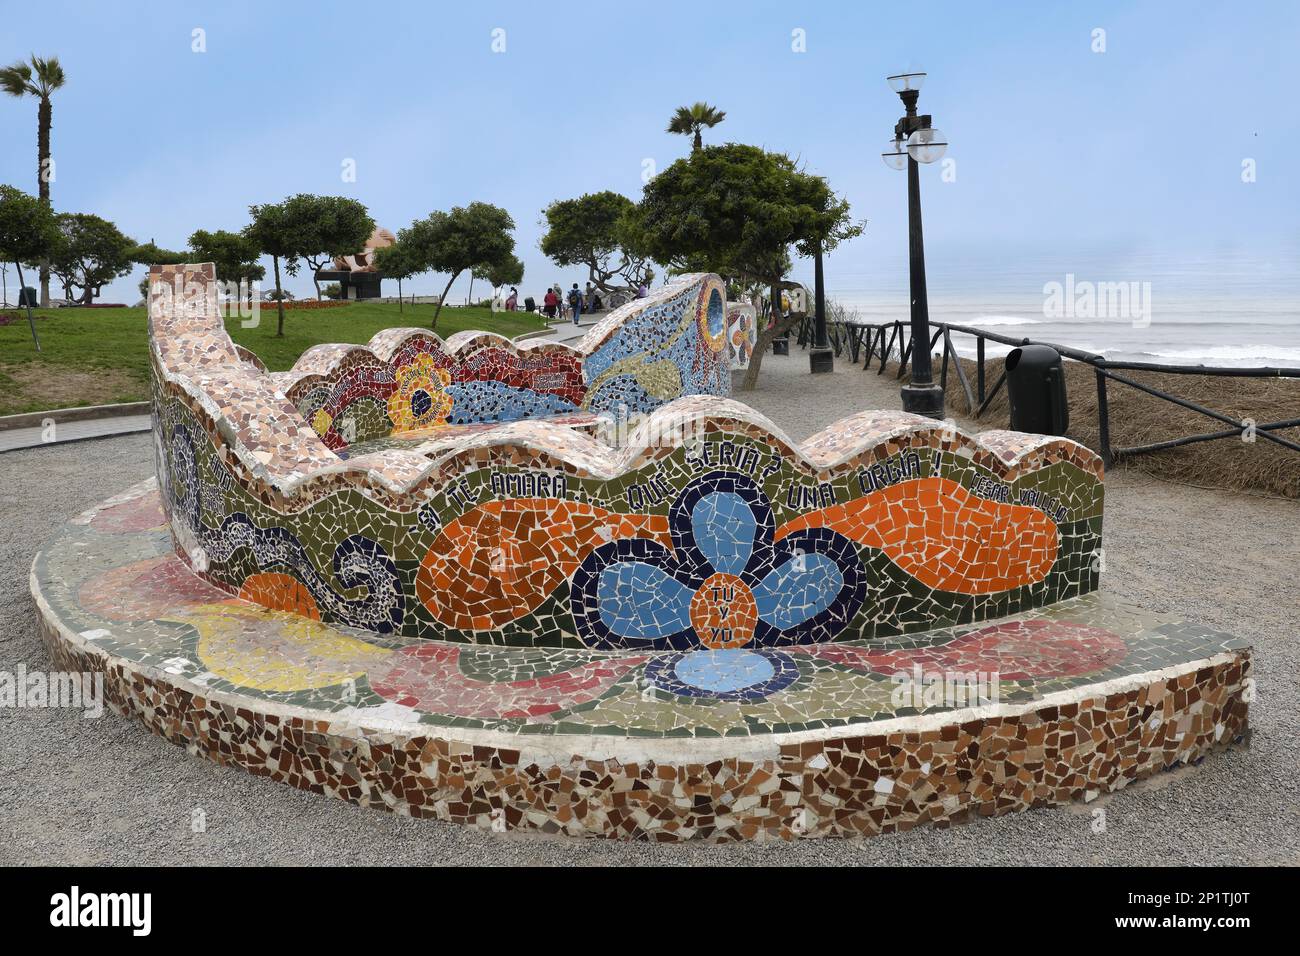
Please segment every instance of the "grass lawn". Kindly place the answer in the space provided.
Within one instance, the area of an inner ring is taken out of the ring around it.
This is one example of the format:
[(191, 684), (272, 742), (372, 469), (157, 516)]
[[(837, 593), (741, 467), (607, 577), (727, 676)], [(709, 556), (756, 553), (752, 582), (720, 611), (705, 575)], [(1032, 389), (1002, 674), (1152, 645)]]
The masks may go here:
[[(83, 405), (144, 400), (148, 398), (149, 370), (145, 307), (116, 309), (64, 309), (34, 310), (43, 352), (36, 353), (24, 310), (18, 310), (19, 320), (0, 328), (0, 415)], [(356, 303), (336, 308), (286, 311), (284, 338), (276, 338), (276, 309), (263, 306), (258, 327), (244, 329), (239, 318), (227, 320), (226, 327), (233, 340), (255, 352), (272, 371), (286, 370), (311, 345), (330, 342), (364, 343), (380, 329), (408, 326), (428, 328), (434, 312), (434, 305), (406, 305), (402, 313), (396, 304)], [(493, 313), (488, 308), (447, 306), (438, 319), (438, 333), (444, 337), (465, 329), (481, 329), (511, 336), (547, 328), (536, 315), (525, 313)]]

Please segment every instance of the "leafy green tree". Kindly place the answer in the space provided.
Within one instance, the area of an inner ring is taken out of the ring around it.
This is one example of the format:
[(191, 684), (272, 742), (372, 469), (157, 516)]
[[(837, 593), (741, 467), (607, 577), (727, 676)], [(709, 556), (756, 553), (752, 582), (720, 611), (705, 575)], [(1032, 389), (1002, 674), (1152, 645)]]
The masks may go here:
[(643, 282), (648, 283), (654, 275), (647, 256), (638, 254), (630, 235), (629, 219), (635, 208), (633, 201), (613, 191), (602, 191), (572, 199), (554, 201), (544, 211), (544, 223), (547, 228), (539, 243), (542, 252), (562, 267), (583, 266), (587, 268), (591, 282), (605, 295), (621, 290), (632, 291)]
[[(50, 182), (53, 177), (51, 162), (52, 94), (64, 85), (66, 77), (57, 57), (43, 58), (32, 55), (29, 63), (18, 62), (0, 70), (0, 88), (8, 94), (19, 98), (30, 95), (38, 99), (38, 196), (50, 207)], [(46, 308), (49, 304), (49, 265), (42, 261), (40, 269), (41, 305)]]
[(693, 150), (699, 150), (702, 146), (702, 129), (715, 127), (726, 118), (726, 113), (704, 102), (697, 102), (689, 107), (678, 107), (665, 132), (693, 136)]
[(261, 253), (257, 244), (245, 234), (221, 230), (196, 230), (188, 239), (193, 262), (211, 262), (215, 264), (217, 278), (225, 282), (244, 283), (252, 296), (252, 284), (264, 279), (266, 269), (258, 262)]
[[(482, 263), (474, 267), (471, 271), (472, 278), (487, 281), (493, 289), (494, 295), (499, 288), (504, 285), (517, 285), (522, 282), (524, 271), (524, 263), (513, 254), (505, 259), (497, 263)], [(472, 300), (472, 283), (471, 285), (471, 302)]]
[[(0, 260), (11, 262), (16, 266), (20, 289), (25, 288), (22, 267), (23, 262), (30, 264), (48, 260), (59, 238), (57, 223), (47, 203), (8, 185), (0, 185)], [(40, 345), (31, 309), (31, 302), (27, 300), (27, 315), (36, 349), (40, 352)]]
[[(742, 282), (757, 282), (771, 291), (772, 302), (778, 304), (785, 274), (790, 266), (790, 249), (802, 256), (812, 256), (819, 244), (826, 253), (840, 242), (861, 235), (863, 225), (850, 219), (848, 202), (836, 196), (825, 179), (800, 170), (788, 156), (737, 143), (694, 150), (690, 156), (674, 163), (646, 185), (643, 199), (629, 225), (635, 242), (657, 261), (695, 270), (713, 271)], [(764, 351), (793, 325), (798, 316), (779, 317), (770, 328), (762, 328), (742, 388), (752, 389), (756, 383)]]
[(479, 277), (488, 281), (494, 290), (506, 285), (517, 285), (522, 283), (525, 269), (524, 264), (516, 255), (511, 254), (502, 260), (495, 263), (480, 264), (476, 269), (476, 273)]
[(402, 288), (403, 281), (428, 270), (415, 248), (400, 240), (386, 247), (378, 248), (375, 252), (374, 265), (384, 278), (394, 279), (398, 282), (399, 314), (404, 311), (404, 302)]
[(456, 207), (448, 212), (436, 211), (399, 232), (398, 243), (409, 243), (425, 270), (450, 274), (430, 325), (434, 331), (443, 304), (452, 285), (461, 273), (481, 265), (496, 266), (514, 255), (513, 220), (505, 210), (487, 203), (474, 202), (465, 207)]
[(338, 300), (342, 298), (343, 292), (341, 284), (336, 282), (326, 283), (322, 290), (323, 297), (330, 300)]
[(297, 194), (279, 203), (249, 206), (253, 222), (242, 233), (261, 253), (272, 257), (277, 301), (277, 336), (282, 338), (284, 321), (283, 292), (280, 265), (282, 259), (287, 273), (296, 276), (302, 262), (306, 261), (313, 271), (313, 283), (320, 298), (320, 285), (315, 273), (333, 257), (354, 254), (361, 251), (374, 230), (374, 221), (360, 202), (346, 198)]
[(299, 244), (298, 257), (305, 261), (311, 270), (317, 298), (320, 298), (320, 286), (316, 273), (330, 264), (333, 258), (351, 255), (361, 252), (375, 229), (375, 224), (364, 205), (356, 200), (345, 197), (298, 194), (285, 201), (286, 212), (296, 231)]
[(284, 321), (283, 294), (280, 264), (283, 259), (286, 271), (291, 275), (297, 275), (302, 244), (298, 231), (297, 223), (286, 210), (286, 203), (251, 205), (249, 209), (252, 221), (242, 234), (264, 254), (272, 257), (275, 288), (273, 298), (277, 303), (277, 337), (284, 337)]
[(93, 214), (75, 213), (56, 214), (59, 237), (50, 255), (50, 269), (62, 284), (67, 298), (87, 305), (100, 295), (102, 287), (115, 279), (129, 274), (136, 260), (137, 244), (109, 221)]
[(148, 243), (136, 244), (131, 253), (131, 261), (145, 266), (178, 264), (191, 261), (188, 253), (170, 250), (157, 246), (152, 240)]

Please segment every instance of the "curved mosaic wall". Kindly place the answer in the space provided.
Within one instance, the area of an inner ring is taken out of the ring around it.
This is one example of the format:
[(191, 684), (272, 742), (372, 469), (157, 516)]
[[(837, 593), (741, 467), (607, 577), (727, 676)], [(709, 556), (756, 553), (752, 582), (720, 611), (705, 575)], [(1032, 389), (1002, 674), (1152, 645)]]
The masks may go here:
[[(288, 390), (236, 352), (205, 293), (178, 305), (159, 302), (151, 315), (159, 486), (178, 551), (195, 571), (224, 590), (270, 607), (371, 631), (470, 643), (641, 650), (791, 646), (896, 634), (998, 617), (1094, 590), (1102, 508), (1101, 465), (1096, 455), (1069, 440), (994, 431), (973, 439), (934, 421), (901, 413), (865, 412), (842, 420), (801, 445), (794, 445), (764, 417), (737, 402), (701, 395), (680, 399), (645, 416), (622, 448), (548, 421), (517, 421), (342, 459), (321, 441), (286, 394), (314, 394), (320, 382), (300, 369)], [(402, 412), (413, 396), (405, 381), (447, 360), (465, 365), (497, 344), (473, 335), (434, 355), (429, 339), (396, 330), (375, 349), (328, 356), (339, 383), (374, 367), (359, 352), (382, 357), (398, 383), (387, 403)], [(637, 373), (611, 357), (648, 309), (621, 326), (598, 325), (588, 336), (599, 341), (583, 369), (593, 376), (584, 401), (638, 402)], [(695, 335), (726, 337), (722, 311), (712, 315), (713, 280), (696, 278), (655, 306), (677, 316), (685, 304)], [(686, 333), (663, 324), (659, 355), (670, 355)], [(324, 422), (345, 399), (332, 399), (312, 412)]]
[(336, 451), (393, 434), (448, 425), (496, 423), (585, 412), (637, 416), (685, 394), (729, 395), (730, 387), (722, 284), (715, 275), (687, 275), (676, 279), (647, 298), (636, 300), (609, 314), (574, 346), (542, 340), (517, 344), (504, 337), (486, 332), (460, 332), (445, 340), (426, 330), (405, 328), (380, 331), (366, 346), (331, 344), (309, 348), (289, 372), (274, 374), (273, 379), (328, 447)]
[(681, 396), (704, 394), (725, 396), (730, 394), (730, 368), (727, 350), (725, 288), (717, 275), (697, 274), (678, 277), (646, 299), (636, 300), (611, 313), (591, 330), (579, 344), (588, 391), (582, 407), (595, 411), (617, 411), (624, 405), (630, 415), (640, 415)]
[(37, 554), (31, 577), (47, 646), (60, 671), (102, 674), (106, 702), (194, 754), (286, 784), (375, 808), (486, 828), (662, 841), (842, 837), (956, 822), (1096, 797), (1163, 770), (1193, 764), (1222, 746), (1247, 742), (1252, 667), (1248, 642), (1200, 626), (1126, 606), (1100, 593), (988, 622), (887, 638), (774, 648), (650, 652), (481, 646), (408, 638), (340, 627), (239, 601), (189, 572), (173, 553), (157, 488), (147, 481), (75, 518)]
[(273, 377), (327, 447), (337, 450), (397, 433), (442, 426), (508, 421), (578, 412), (585, 395), (580, 354), (563, 344), (546, 342), (520, 346), (493, 333), (458, 333), (445, 342), (432, 332), (416, 329), (387, 329), (375, 335), (366, 346), (324, 345), (307, 350), (291, 370)]
[[(178, 548), (195, 570), (225, 590), (269, 606), (371, 631), (468, 642), (617, 649), (776, 647), (900, 633), (1004, 615), (1092, 590), (1101, 516), (1100, 464), (1095, 455), (1067, 440), (991, 432), (977, 441), (932, 421), (898, 413), (861, 413), (796, 446), (750, 408), (713, 397), (684, 398), (646, 417), (622, 449), (546, 421), (523, 421), (342, 460), (317, 438), (271, 377), (240, 357), (205, 295), (151, 315), (157, 386), (155, 407), (160, 486)], [(403, 352), (416, 338), (395, 332), (387, 361)], [(587, 397), (623, 376), (598, 372)], [(699, 334), (709, 334), (707, 308), (692, 320)], [(476, 355), (475, 350), (453, 347), (444, 355)], [(606, 334), (595, 355), (620, 340)]]

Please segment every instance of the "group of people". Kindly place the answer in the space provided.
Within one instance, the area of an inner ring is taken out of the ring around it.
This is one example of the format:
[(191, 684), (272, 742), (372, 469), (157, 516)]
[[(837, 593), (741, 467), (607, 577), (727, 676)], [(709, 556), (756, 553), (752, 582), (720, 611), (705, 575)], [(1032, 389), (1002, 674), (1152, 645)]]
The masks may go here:
[(549, 318), (570, 318), (578, 326), (582, 314), (601, 311), (603, 305), (599, 290), (595, 288), (591, 282), (587, 282), (585, 291), (579, 288), (578, 282), (574, 282), (568, 291), (564, 292), (559, 282), (548, 289), (543, 299), (542, 312)]
[[(566, 293), (559, 282), (547, 289), (542, 303), (541, 312), (549, 318), (571, 319), (577, 326), (583, 313), (592, 313), (601, 311), (604, 307), (600, 292), (591, 282), (587, 282), (585, 291), (575, 281)], [(518, 311), (518, 289), (512, 286), (504, 302), (504, 310), (509, 311)], [(648, 294), (648, 287), (643, 281), (637, 289), (637, 298), (645, 298)], [(526, 301), (526, 307), (531, 311), (535, 305), (531, 298)]]

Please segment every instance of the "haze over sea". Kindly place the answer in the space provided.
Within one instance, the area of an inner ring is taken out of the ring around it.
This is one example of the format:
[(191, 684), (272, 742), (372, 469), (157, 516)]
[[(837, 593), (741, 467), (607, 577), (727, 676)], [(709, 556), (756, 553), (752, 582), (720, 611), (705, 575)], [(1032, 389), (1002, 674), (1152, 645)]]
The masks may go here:
[[(1300, 367), (1300, 245), (1264, 249), (1224, 247), (1213, 251), (1159, 252), (1130, 248), (1097, 249), (1072, 253), (1037, 250), (1009, 250), (997, 244), (981, 249), (927, 246), (926, 265), (931, 320), (976, 326), (1004, 335), (1060, 344), (1118, 359), (1174, 364), (1198, 364), (1239, 367)], [(826, 259), (827, 294), (870, 323), (909, 319), (906, 248), (896, 256), (881, 255), (878, 271), (837, 273), (833, 257)], [(1088, 315), (1085, 308), (1053, 310), (1048, 283), (1058, 283), (1064, 292), (1071, 277), (1076, 291), (1085, 283), (1129, 283), (1145, 314)], [(955, 334), (953, 343), (962, 354), (975, 355), (975, 339)], [(989, 356), (1006, 354), (1010, 347), (988, 342)], [(811, 287), (811, 271), (800, 267), (795, 276)]]

